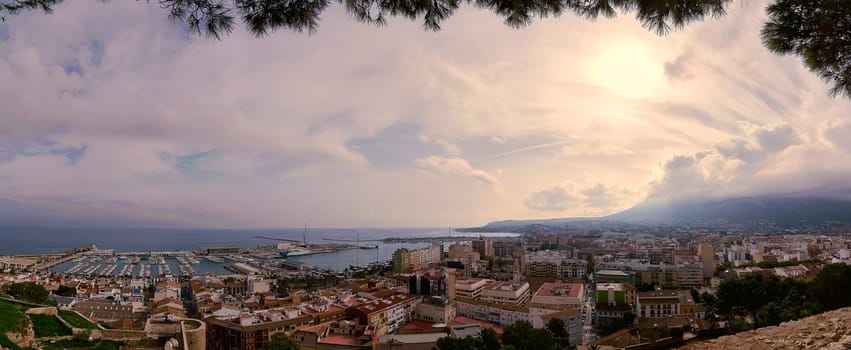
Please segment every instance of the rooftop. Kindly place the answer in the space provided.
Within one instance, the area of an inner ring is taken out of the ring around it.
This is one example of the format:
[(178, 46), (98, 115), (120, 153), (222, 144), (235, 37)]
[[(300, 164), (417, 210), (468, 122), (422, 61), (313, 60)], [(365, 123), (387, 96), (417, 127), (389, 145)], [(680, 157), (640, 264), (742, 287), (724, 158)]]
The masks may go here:
[(330, 333), (328, 335), (320, 339), (318, 343), (325, 344), (342, 345), (353, 346), (357, 346), (361, 344), (359, 336), (355, 335), (349, 335)]
[(471, 285), (484, 282), (486, 282), (489, 280), (478, 278), (467, 278), (463, 279), (457, 279), (455, 282), (456, 286), (461, 285)]
[(449, 326), (464, 325), (474, 324), (479, 325), (481, 329), (489, 328), (494, 330), (498, 334), (503, 334), (503, 328), (499, 325), (493, 324), (488, 322), (476, 320), (461, 316), (459, 316), (454, 319), (448, 324)]
[(534, 296), (549, 297), (578, 297), (583, 289), (583, 285), (580, 283), (543, 283)]
[(616, 270), (600, 270), (595, 274), (599, 275), (616, 276), (627, 277), (630, 275), (625, 272)]
[(489, 284), (485, 287), (486, 290), (497, 291), (509, 292), (516, 291), (529, 287), (529, 282), (522, 282), (522, 283), (503, 281), (499, 281), (497, 282), (493, 282)]
[(622, 291), (626, 290), (626, 288), (624, 284), (620, 283), (596, 283), (596, 290), (599, 291), (606, 291), (610, 289), (614, 290), (615, 291)]
[(392, 296), (378, 300), (374, 300), (354, 307), (357, 311), (366, 314), (372, 314), (408, 301), (413, 301), (413, 297), (408, 295), (394, 295)]
[(405, 334), (383, 335), (379, 337), (378, 343), (383, 344), (391, 343), (404, 344), (436, 343), (439, 338), (446, 337), (446, 333), (440, 332), (442, 333), (433, 333), (411, 334)]

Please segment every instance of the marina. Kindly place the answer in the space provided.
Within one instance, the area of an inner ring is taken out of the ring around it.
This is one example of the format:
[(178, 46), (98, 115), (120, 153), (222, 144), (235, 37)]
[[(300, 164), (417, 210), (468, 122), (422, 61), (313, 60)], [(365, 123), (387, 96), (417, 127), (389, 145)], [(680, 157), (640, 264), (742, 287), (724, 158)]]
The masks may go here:
[[(362, 267), (375, 263), (382, 263), (391, 259), (393, 251), (399, 248), (417, 248), (429, 245), (425, 243), (380, 243), (372, 244), (347, 246), (343, 249), (340, 245), (332, 244), (332, 248), (320, 246), (316, 249), (301, 248), (281, 250), (271, 247), (263, 246), (252, 249), (238, 249), (240, 253), (206, 254), (211, 249), (231, 250), (224, 248), (210, 248), (193, 251), (133, 252), (116, 253), (111, 250), (103, 250), (79, 253), (76, 257), (51, 267), (49, 271), (71, 275), (98, 276), (120, 276), (136, 278), (167, 277), (187, 277), (203, 275), (209, 273), (220, 275), (235, 273), (259, 273), (263, 271), (280, 272), (299, 270), (307, 266), (323, 270), (340, 271)], [(285, 258), (283, 252), (298, 252)]]
[[(188, 277), (208, 274), (227, 275), (235, 269), (241, 273), (254, 272), (276, 272), (299, 271), (310, 267), (323, 270), (336, 271), (352, 270), (376, 263), (385, 263), (391, 259), (394, 251), (400, 248), (414, 249), (441, 242), (445, 243), (471, 239), (468, 235), (451, 233), (447, 238), (446, 231), (430, 233), (434, 236), (423, 236), (400, 239), (398, 233), (385, 232), (366, 234), (346, 230), (336, 231), (316, 229), (322, 234), (316, 237), (311, 230), (311, 241), (302, 230), (299, 241), (282, 234), (277, 239), (271, 234), (253, 236), (255, 247), (249, 247), (224, 245), (208, 246), (201, 244), (194, 248), (183, 250), (142, 251), (129, 249), (120, 252), (119, 248), (97, 249), (96, 244), (90, 249), (76, 248), (66, 256), (42, 267), (53, 272), (74, 275), (97, 276), (116, 276), (152, 278), (161, 277)], [(508, 237), (508, 235), (490, 233), (485, 235), (496, 237)]]
[[(161, 252), (147, 253), (124, 254), (113, 256), (96, 256), (88, 254), (84, 254), (49, 268), (50, 271), (72, 275), (101, 276), (149, 277), (164, 276), (181, 276), (188, 277), (202, 275), (206, 273), (220, 274), (229, 273), (225, 268), (225, 259), (214, 257), (209, 257), (203, 260), (196, 257), (191, 251), (183, 254), (165, 254)], [(240, 257), (232, 257), (245, 262), (255, 262), (254, 260), (248, 261)]]

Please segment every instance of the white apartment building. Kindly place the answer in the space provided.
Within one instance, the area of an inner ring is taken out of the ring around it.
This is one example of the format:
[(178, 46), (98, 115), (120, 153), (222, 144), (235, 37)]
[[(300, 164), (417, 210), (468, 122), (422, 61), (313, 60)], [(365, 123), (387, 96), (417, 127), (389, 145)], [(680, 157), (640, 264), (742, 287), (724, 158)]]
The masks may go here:
[(465, 279), (459, 279), (455, 281), (455, 287), (456, 297), (474, 299), (479, 299), (484, 289), (487, 284), (493, 282), (492, 280), (475, 278), (469, 278)]
[(500, 281), (498, 282), (491, 282), (485, 286), (481, 293), (480, 299), (485, 302), (508, 305), (519, 306), (524, 305), (530, 298), (530, 286), (528, 282), (508, 282)]

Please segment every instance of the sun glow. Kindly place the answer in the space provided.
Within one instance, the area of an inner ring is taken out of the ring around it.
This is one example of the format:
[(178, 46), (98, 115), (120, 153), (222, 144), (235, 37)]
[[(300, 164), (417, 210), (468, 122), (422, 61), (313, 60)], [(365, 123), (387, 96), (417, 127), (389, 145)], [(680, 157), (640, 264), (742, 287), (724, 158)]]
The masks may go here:
[(623, 97), (634, 98), (645, 97), (651, 95), (662, 80), (664, 76), (663, 62), (651, 57), (649, 49), (639, 43), (624, 41), (619, 41), (600, 49), (595, 56), (591, 58), (589, 74), (591, 79), (595, 84), (608, 89)]

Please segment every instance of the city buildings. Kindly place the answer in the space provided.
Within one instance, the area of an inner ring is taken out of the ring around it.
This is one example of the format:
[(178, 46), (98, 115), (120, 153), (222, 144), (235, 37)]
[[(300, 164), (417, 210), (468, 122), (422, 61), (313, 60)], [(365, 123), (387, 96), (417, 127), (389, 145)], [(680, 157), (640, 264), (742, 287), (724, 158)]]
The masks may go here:
[(663, 291), (637, 292), (637, 303), (638, 317), (643, 318), (660, 318), (678, 315), (687, 315), (694, 314), (697, 306), (688, 290), (661, 290)]
[(597, 283), (596, 288), (595, 309), (596, 311), (594, 320), (596, 325), (606, 325), (618, 319), (622, 319), (627, 312), (631, 312), (635, 313), (635, 309), (637, 301), (637, 294), (635, 289), (632, 285), (625, 283)]
[(529, 252), (524, 255), (523, 263), (525, 267), (526, 276), (531, 277), (541, 277), (572, 278), (580, 279), (586, 277), (587, 262), (583, 260), (570, 258), (569, 253), (562, 251), (539, 251), (535, 252)]
[(494, 253), (494, 257), (511, 257), (518, 256), (522, 255), (525, 250), (515, 242), (506, 242), (498, 241), (493, 243)]
[(440, 261), (441, 257), (441, 251), (440, 246), (432, 245), (427, 247), (419, 249), (413, 249), (401, 248), (394, 251), (392, 259), (392, 271), (398, 273), (409, 271), (415, 271), (423, 267), (428, 267), (429, 265)]
[(302, 314), (297, 308), (290, 307), (275, 309), (269, 309), (255, 312), (243, 313), (236, 317), (230, 318), (210, 318), (206, 319), (209, 340), (208, 345), (212, 350), (234, 350), (238, 349), (255, 350), (260, 348), (269, 341), (272, 335), (283, 332), (289, 334), (295, 332), (298, 328), (310, 325), (314, 319), (310, 316)]
[(709, 243), (705, 242), (701, 242), (698, 247), (698, 255), (700, 259), (702, 265), (703, 273), (703, 278), (711, 278), (715, 271), (715, 252), (713, 246)]
[(462, 298), (458, 298), (456, 302), (458, 315), (478, 320), (505, 326), (510, 325), (518, 321), (522, 320), (531, 322), (529, 312), (529, 306), (517, 306), (513, 305), (497, 304), (480, 300)]
[(494, 250), (493, 241), (488, 238), (483, 238), (472, 241), (472, 250), (478, 252), (481, 258), (488, 257), (494, 257)]
[(581, 307), (585, 299), (585, 292), (584, 285), (580, 283), (543, 283), (531, 298), (531, 302), (534, 304), (559, 305), (570, 305), (578, 308)]
[(488, 283), (481, 292), (480, 300), (491, 303), (518, 306), (524, 305), (530, 298), (530, 286), (528, 282), (511, 282), (498, 281)]
[(466, 278), (464, 279), (457, 279), (455, 282), (455, 294), (457, 298), (480, 299), (481, 294), (485, 287), (489, 283), (494, 282), (486, 279), (470, 278)]
[(416, 303), (415, 299), (411, 296), (406, 294), (396, 293), (389, 291), (378, 291), (372, 293), (377, 298), (353, 307), (347, 308), (346, 315), (355, 318), (360, 322), (373, 328), (378, 335), (392, 333), (413, 319)]

